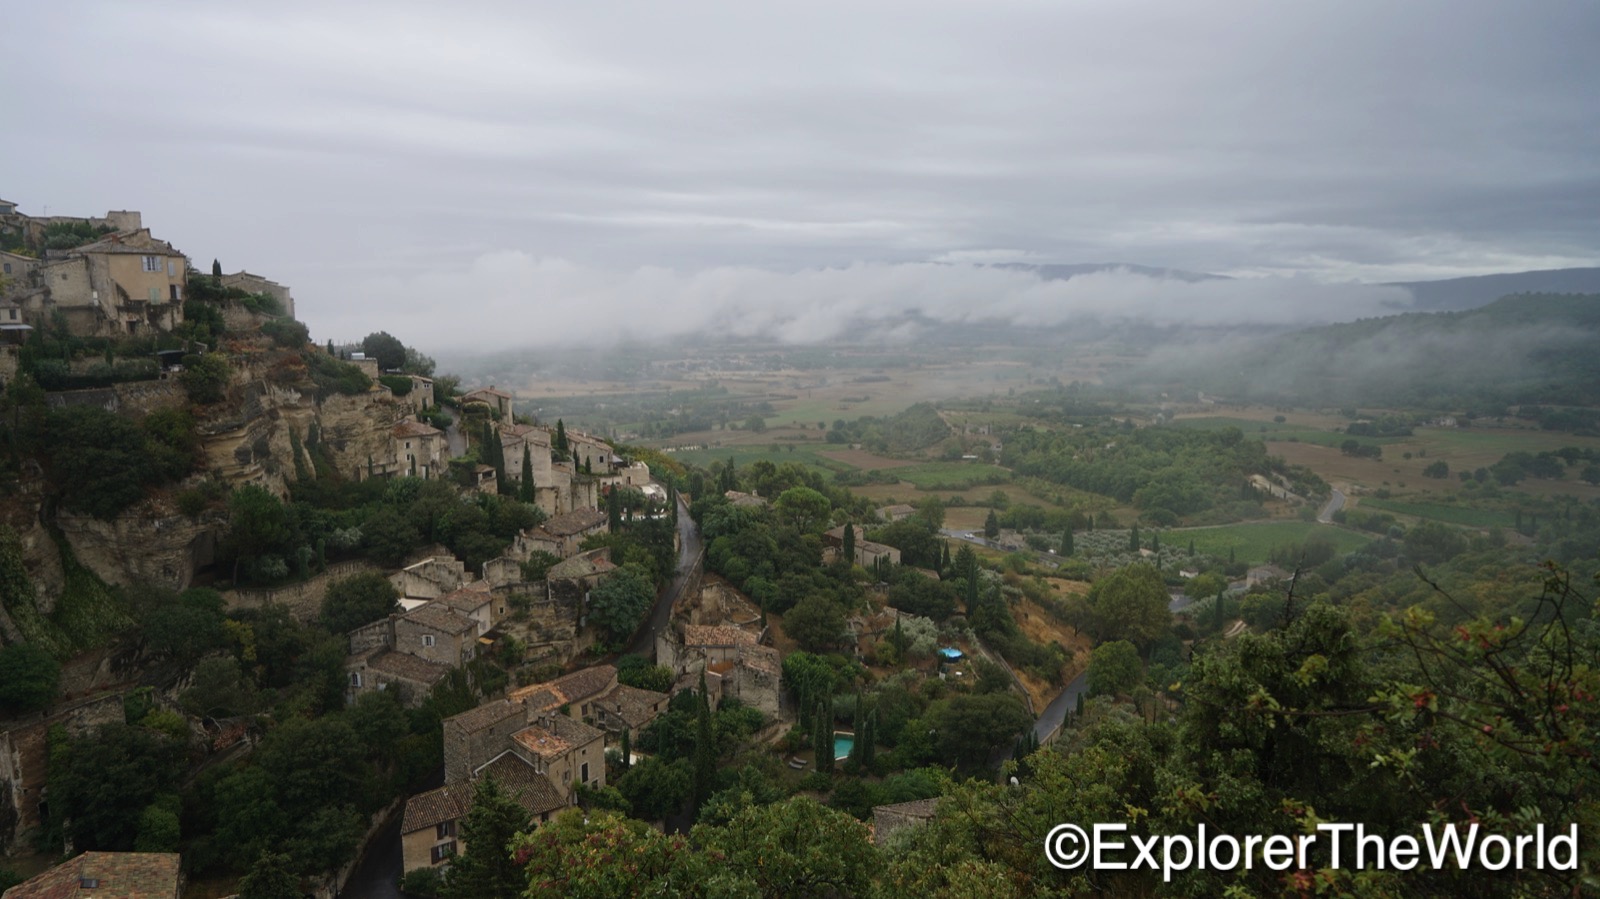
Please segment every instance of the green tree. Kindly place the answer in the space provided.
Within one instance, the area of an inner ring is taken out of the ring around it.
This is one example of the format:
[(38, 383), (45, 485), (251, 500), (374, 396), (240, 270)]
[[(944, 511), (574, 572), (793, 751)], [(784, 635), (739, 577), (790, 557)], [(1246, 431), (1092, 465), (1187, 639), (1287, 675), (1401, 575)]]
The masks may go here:
[(49, 812), (52, 825), (61, 828), (77, 849), (127, 852), (134, 847), (143, 813), (163, 795), (175, 793), (183, 766), (183, 747), (153, 730), (114, 723), (103, 726), (92, 734), (76, 738), (52, 738), (49, 765)]
[(985, 537), (992, 540), (998, 536), (1000, 529), (999, 521), (995, 511), (991, 508), (985, 520), (983, 527), (983, 532)]
[(935, 745), (938, 758), (951, 762), (966, 771), (977, 771), (986, 767), (992, 751), (998, 747), (1009, 746), (1033, 721), (1018, 697), (1011, 693), (957, 695), (930, 710), (927, 720), (935, 731)]
[(327, 587), (322, 604), (321, 623), (333, 634), (343, 634), (385, 617), (393, 611), (399, 596), (393, 585), (382, 575), (376, 572), (363, 572), (333, 581)]
[(833, 648), (838, 645), (845, 632), (845, 615), (837, 602), (822, 593), (813, 593), (802, 600), (786, 613), (783, 620), (784, 632), (805, 650), (815, 652)]
[(589, 619), (607, 642), (620, 642), (632, 634), (644, 620), (655, 599), (655, 592), (648, 574), (636, 564), (627, 563), (591, 591)]
[(873, 894), (872, 877), (882, 862), (864, 824), (842, 812), (821, 805), (808, 797), (797, 797), (779, 803), (749, 807), (735, 815), (726, 827), (697, 826), (693, 833), (694, 842), (724, 861), (729, 875), (749, 884), (733, 895), (790, 896), (864, 896)]
[(1092, 653), (1087, 672), (1090, 695), (1119, 695), (1129, 693), (1143, 681), (1143, 665), (1133, 644), (1125, 640), (1116, 640), (1096, 646)]
[(519, 500), (525, 503), (534, 503), (536, 496), (536, 487), (534, 479), (530, 448), (524, 443), (520, 487), (518, 496)]
[(401, 341), (386, 332), (380, 331), (368, 335), (362, 342), (362, 349), (368, 358), (376, 359), (381, 370), (389, 371), (402, 369), (406, 361), (406, 348)]
[(58, 693), (61, 670), (59, 663), (47, 650), (33, 643), (22, 643), (0, 648), (0, 709), (9, 714), (27, 713), (46, 709), (53, 703)]
[(705, 672), (702, 668), (696, 699), (695, 718), (696, 725), (693, 754), (693, 776), (692, 793), (693, 813), (697, 816), (700, 809), (710, 797), (715, 784), (718, 749), (712, 726), (712, 718), (706, 684)]
[(826, 521), (832, 507), (827, 497), (810, 487), (798, 486), (784, 491), (775, 502), (774, 507), (779, 516), (797, 530), (803, 533), (811, 532)]
[(1136, 522), (1132, 527), (1129, 533), (1128, 546), (1128, 552), (1137, 554), (1141, 547), (1139, 529)]
[(179, 376), (179, 381), (191, 402), (202, 405), (219, 402), (224, 398), (231, 373), (226, 357), (219, 353), (208, 353), (204, 355), (187, 355), (183, 357), (183, 370)]
[(1074, 553), (1074, 541), (1072, 528), (1068, 527), (1063, 531), (1059, 549), (1061, 557), (1071, 557)]
[(360, 530), (362, 543), (371, 559), (384, 567), (397, 567), (424, 540), (410, 516), (391, 506), (385, 506), (372, 513), (363, 523)]
[(1116, 570), (1095, 584), (1089, 593), (1087, 629), (1100, 641), (1125, 639), (1137, 645), (1147, 645), (1168, 630), (1172, 621), (1168, 605), (1170, 600), (1165, 583), (1158, 570), (1149, 565), (1135, 564)]
[(856, 541), (856, 527), (854, 523), (847, 521), (844, 526), (842, 538), (841, 560), (846, 567), (851, 567), (855, 565), (857, 556), (855, 547)]
[(563, 460), (569, 455), (570, 449), (564, 425), (563, 419), (558, 419), (552, 448), (559, 458)]
[(472, 805), (461, 823), (460, 835), (466, 851), (451, 862), (441, 893), (447, 899), (517, 899), (525, 885), (525, 879), (511, 854), (510, 842), (528, 823), (528, 813), (499, 787), (492, 777), (484, 777), (475, 784)]
[(291, 869), (291, 859), (285, 854), (263, 850), (239, 884), (238, 899), (300, 899), (304, 894), (300, 887), (300, 879)]
[(693, 764), (687, 759), (666, 760), (658, 756), (648, 756), (632, 766), (616, 783), (617, 788), (630, 802), (634, 816), (644, 820), (662, 820), (681, 811), (693, 796)]

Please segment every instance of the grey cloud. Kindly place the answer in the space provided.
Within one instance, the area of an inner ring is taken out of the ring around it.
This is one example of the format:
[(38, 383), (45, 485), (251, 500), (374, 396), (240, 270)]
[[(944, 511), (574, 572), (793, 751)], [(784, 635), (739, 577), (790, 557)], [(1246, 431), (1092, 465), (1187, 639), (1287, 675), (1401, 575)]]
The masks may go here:
[(935, 260), (1122, 261), (1233, 274), (1376, 281), (1600, 263), (1600, 129), (1595, 127), (1593, 85), (1600, 82), (1600, 9), (1583, 0), (1517, 5), (1486, 0), (1290, 3), (843, 2), (515, 3), (278, 3), (254, 6), (161, 0), (131, 5), (106, 1), (24, 5), (10, 16), (12, 70), (39, 74), (8, 96), (8, 137), (0, 146), (0, 194), (32, 211), (93, 212), (109, 207), (141, 208), (156, 231), (199, 259), (259, 270), (294, 286), (314, 329), (341, 334), (383, 326), (392, 306), (371, 288), (376, 276), (452, 292), (439, 273), (473, 271), (507, 251), (567, 260), (613, 290), (640, 284), (636, 272), (662, 266), (711, 282), (731, 271), (767, 269), (815, 289), (825, 281), (803, 272)]

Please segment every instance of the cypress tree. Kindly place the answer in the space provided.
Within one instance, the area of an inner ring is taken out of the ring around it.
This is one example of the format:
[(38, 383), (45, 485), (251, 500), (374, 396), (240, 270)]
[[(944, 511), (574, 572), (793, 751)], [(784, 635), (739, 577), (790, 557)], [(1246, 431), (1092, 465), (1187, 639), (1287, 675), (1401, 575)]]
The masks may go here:
[(978, 603), (978, 576), (976, 571), (974, 570), (967, 579), (966, 588), (966, 605), (968, 616), (972, 615)]
[(1129, 533), (1128, 547), (1128, 551), (1132, 553), (1137, 553), (1141, 547), (1139, 529), (1136, 522)]
[(524, 443), (519, 498), (522, 502), (531, 504), (535, 502), (536, 490), (532, 469), (530, 448)]
[(1095, 530), (1095, 522), (1093, 513), (1089, 513), (1087, 517), (1086, 528), (1087, 531), (1092, 532)]
[(1160, 551), (1159, 532), (1152, 532), (1151, 549), (1156, 552)]
[(1224, 587), (1218, 591), (1215, 601), (1215, 625), (1218, 632), (1221, 632), (1224, 626), (1226, 618), (1225, 614), (1226, 588)]
[(701, 806), (710, 796), (715, 782), (717, 751), (714, 739), (704, 668), (700, 674), (699, 695), (696, 710), (696, 733), (693, 754), (693, 796), (694, 810), (697, 816)]
[(1072, 529), (1069, 527), (1064, 530), (1061, 541), (1060, 548), (1060, 554), (1064, 557), (1069, 557), (1073, 555), (1075, 551), (1073, 535)]
[(827, 774), (832, 774), (835, 766), (834, 750), (832, 702), (831, 696), (823, 699), (818, 706), (817, 743), (819, 749), (818, 770)]
[(554, 440), (554, 448), (559, 457), (564, 459), (568, 452), (568, 443), (563, 420), (558, 419), (556, 427), (556, 432)]
[(871, 708), (865, 720), (863, 730), (857, 737), (861, 748), (860, 763), (863, 768), (870, 772), (875, 763), (877, 719), (875, 703)]
[(1080, 717), (1083, 713), (1084, 707), (1084, 693), (1080, 692), (1076, 699), (1074, 714)]
[(1192, 538), (1188, 545), (1188, 556), (1193, 557), (1195, 554), (1195, 544)]
[(625, 773), (631, 766), (631, 745), (630, 730), (625, 728), (622, 735), (620, 748), (621, 754), (621, 760), (620, 767)]
[(613, 485), (607, 492), (607, 499), (608, 529), (610, 533), (619, 533), (622, 525), (620, 495)]
[(855, 545), (855, 528), (852, 522), (846, 522), (843, 535), (841, 557), (846, 566), (853, 566), (856, 560)]

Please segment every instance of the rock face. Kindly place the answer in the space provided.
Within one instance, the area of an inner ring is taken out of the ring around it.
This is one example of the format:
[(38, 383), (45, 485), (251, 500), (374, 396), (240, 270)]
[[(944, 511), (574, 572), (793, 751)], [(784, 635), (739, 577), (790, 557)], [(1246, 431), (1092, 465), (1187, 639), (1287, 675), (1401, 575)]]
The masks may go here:
[(226, 528), (225, 515), (213, 511), (194, 519), (175, 512), (165, 512), (147, 501), (111, 521), (66, 513), (58, 514), (57, 523), (79, 561), (106, 582), (112, 584), (148, 583), (179, 591), (189, 587), (197, 570), (214, 562), (217, 540)]

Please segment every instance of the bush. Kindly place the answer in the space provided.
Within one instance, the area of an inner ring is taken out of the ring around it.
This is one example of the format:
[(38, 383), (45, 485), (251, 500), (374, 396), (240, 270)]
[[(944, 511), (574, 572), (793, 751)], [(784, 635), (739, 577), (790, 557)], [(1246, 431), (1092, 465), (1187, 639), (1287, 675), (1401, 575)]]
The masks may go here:
[(303, 349), (309, 341), (309, 330), (306, 325), (296, 320), (285, 318), (281, 318), (262, 323), (260, 332), (272, 339), (276, 346), (291, 349)]
[(438, 896), (442, 883), (440, 869), (431, 867), (415, 869), (405, 873), (401, 880), (400, 887), (403, 892), (409, 895), (431, 899)]
[(231, 371), (225, 357), (218, 353), (209, 353), (203, 356), (191, 354), (183, 357), (184, 371), (180, 374), (179, 379), (191, 402), (198, 404), (214, 403), (223, 400)]

